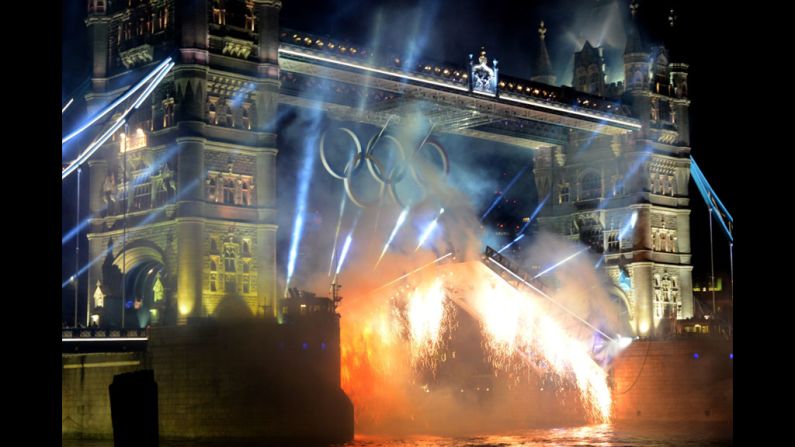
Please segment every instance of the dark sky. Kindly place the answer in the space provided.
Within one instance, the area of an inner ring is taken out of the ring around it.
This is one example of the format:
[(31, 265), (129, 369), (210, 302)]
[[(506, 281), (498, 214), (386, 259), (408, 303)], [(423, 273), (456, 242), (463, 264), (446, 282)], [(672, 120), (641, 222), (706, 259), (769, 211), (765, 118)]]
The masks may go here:
[[(338, 2), (326, 0), (285, 1), (281, 16), (282, 27), (324, 35), (366, 46), (406, 53), (413, 50), (425, 59), (463, 64), (468, 53), (476, 51), (485, 44), (491, 58), (499, 58), (501, 73), (527, 78), (536, 53), (538, 21), (544, 20), (549, 30), (547, 40), (554, 67), (560, 81), (568, 81), (572, 52), (584, 39), (597, 40), (613, 48), (607, 56), (618, 55), (608, 62), (608, 72), (620, 71), (623, 31), (621, 27), (630, 1), (558, 0), (513, 2), (492, 0), (488, 1), (347, 0)], [(664, 33), (669, 7), (674, 6), (681, 29), (679, 37), (690, 63), (691, 125), (692, 154), (729, 210), (736, 215), (737, 176), (733, 174), (733, 152), (749, 144), (740, 136), (730, 133), (721, 117), (738, 106), (732, 96), (724, 93), (736, 88), (730, 61), (736, 60), (733, 47), (708, 37), (731, 31), (738, 12), (728, 8), (707, 10), (681, 1), (641, 1), (639, 18), (652, 41)], [(84, 21), (85, 1), (63, 1), (62, 86), (63, 100), (89, 76), (88, 50)], [(709, 271), (709, 239), (707, 210), (691, 181), (691, 224), (693, 245), (694, 281), (704, 277)], [(726, 240), (715, 225), (715, 256), (716, 272), (728, 272), (728, 249)], [(64, 229), (75, 219), (69, 205), (73, 199), (74, 181), (64, 184)], [(64, 260), (70, 252), (73, 248), (64, 245)]]

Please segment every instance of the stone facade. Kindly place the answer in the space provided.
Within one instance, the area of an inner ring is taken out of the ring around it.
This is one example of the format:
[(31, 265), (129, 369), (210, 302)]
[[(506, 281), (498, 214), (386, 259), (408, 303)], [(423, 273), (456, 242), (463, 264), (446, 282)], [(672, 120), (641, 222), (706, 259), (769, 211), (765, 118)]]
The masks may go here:
[[(689, 132), (687, 120), (686, 64), (669, 63), (665, 48), (649, 49), (642, 43), (633, 19), (628, 27), (627, 46), (624, 57), (626, 90), (623, 94), (623, 102), (630, 105), (642, 128), (620, 136), (606, 136), (570, 129), (568, 142), (536, 150), (534, 173), (540, 200), (549, 194), (549, 200), (539, 216), (539, 228), (583, 242), (601, 257), (599, 263), (616, 286), (611, 293), (626, 306), (634, 336), (662, 336), (673, 327), (670, 320), (691, 318), (693, 314), (688, 186), (690, 161)], [(583, 54), (596, 51), (586, 43)], [(587, 90), (584, 80), (578, 86)]]
[[(276, 230), (275, 187), (276, 135), (272, 126), (279, 87), (278, 46), (279, 1), (213, 2), (198, 0), (135, 2), (97, 6), (90, 2), (87, 24), (90, 31), (94, 67), (92, 91), (86, 96), (90, 109), (95, 109), (130, 86), (124, 78), (139, 78), (169, 54), (177, 64), (123, 131), (116, 134), (89, 164), (92, 221), (88, 248), (94, 261), (88, 273), (89, 301), (99, 287), (108, 302), (135, 301), (139, 324), (184, 324), (188, 318), (214, 315), (224, 299), (244, 298), (252, 315), (276, 314)], [(248, 46), (250, 51), (230, 51), (207, 44), (219, 39), (233, 39), (239, 47)], [(155, 274), (161, 279), (164, 301), (155, 303), (150, 297)], [(104, 310), (91, 303), (92, 314), (102, 315)], [(210, 287), (211, 277), (228, 287)]]
[(610, 374), (613, 390), (613, 415), (617, 422), (720, 422), (730, 427), (733, 420), (733, 361), (731, 357), (731, 344), (719, 339), (700, 338), (689, 340), (667, 341), (641, 341), (632, 343), (616, 360), (611, 369)]

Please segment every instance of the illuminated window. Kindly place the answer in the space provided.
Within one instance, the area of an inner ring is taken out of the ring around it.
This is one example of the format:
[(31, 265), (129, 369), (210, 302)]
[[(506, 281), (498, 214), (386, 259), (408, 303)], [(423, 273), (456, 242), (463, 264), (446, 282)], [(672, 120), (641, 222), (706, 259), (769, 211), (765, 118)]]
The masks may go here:
[(141, 210), (150, 208), (151, 204), (151, 184), (147, 179), (135, 186), (132, 208), (135, 210)]
[(255, 20), (254, 5), (252, 1), (246, 1), (246, 7), (247, 9), (245, 19), (245, 26), (246, 30), (253, 32), (255, 31)]
[(237, 256), (239, 248), (238, 244), (231, 242), (226, 242), (224, 245), (223, 257), (224, 273), (224, 290), (227, 292), (232, 292), (236, 291)]
[(581, 178), (581, 189), (580, 200), (587, 200), (601, 197), (601, 180), (599, 174), (592, 172), (588, 172)]
[(224, 4), (221, 0), (214, 0), (212, 9), (213, 23), (220, 25), (225, 25), (226, 19), (226, 12)]
[(236, 244), (226, 243), (224, 246), (224, 251), (223, 255), (224, 261), (224, 269), (225, 273), (236, 273)]
[(157, 16), (157, 24), (158, 30), (166, 30), (168, 23), (168, 8), (164, 7), (158, 11)]
[(123, 35), (121, 39), (125, 41), (131, 39), (132, 35), (132, 28), (130, 23), (129, 20), (125, 20), (122, 24), (122, 33)]
[(163, 101), (163, 128), (166, 128), (172, 126), (174, 122), (174, 98), (169, 98)]
[(216, 125), (217, 123), (217, 112), (215, 102), (210, 102), (209, 106), (208, 107), (208, 122), (211, 124)]
[(244, 106), (243, 110), (242, 111), (242, 127), (250, 131), (251, 127), (248, 111), (248, 107)]
[(243, 240), (242, 243), (242, 255), (245, 256), (249, 256), (251, 255), (250, 250), (250, 242), (247, 240)]
[(216, 257), (212, 257), (210, 261), (210, 283), (209, 285), (210, 291), (214, 292), (218, 291), (218, 266), (217, 262)]
[(207, 183), (207, 200), (211, 202), (218, 202), (218, 179), (214, 176), (208, 178)]
[(563, 183), (560, 185), (559, 194), (559, 203), (565, 203), (569, 202), (569, 184), (567, 183)]
[(230, 127), (234, 127), (234, 116), (231, 107), (228, 105), (224, 105), (222, 108), (223, 112), (223, 116), (221, 121), (222, 125), (225, 125)]
[(610, 231), (605, 233), (605, 243), (607, 253), (612, 253), (620, 251), (620, 242), (618, 238), (618, 231)]
[(91, 13), (101, 13), (105, 12), (106, 9), (105, 0), (88, 0), (88, 12)]
[(224, 173), (208, 171), (206, 183), (206, 197), (209, 202), (243, 206), (252, 206), (254, 203), (254, 190), (253, 177), (231, 173)]
[(242, 293), (249, 294), (251, 289), (250, 278), (250, 263), (246, 262), (242, 264), (243, 269), (243, 273), (241, 278), (242, 286)]
[(225, 280), (224, 283), (224, 290), (227, 292), (234, 292), (236, 289), (235, 275), (233, 274), (228, 274), (228, 273), (224, 275)]
[(235, 204), (236, 189), (235, 185), (235, 181), (231, 178), (226, 177), (222, 181), (223, 204)]
[(241, 194), (241, 199), (240, 204), (244, 206), (251, 206), (251, 190), (252, 186), (249, 179), (242, 179), (238, 182), (240, 182)]

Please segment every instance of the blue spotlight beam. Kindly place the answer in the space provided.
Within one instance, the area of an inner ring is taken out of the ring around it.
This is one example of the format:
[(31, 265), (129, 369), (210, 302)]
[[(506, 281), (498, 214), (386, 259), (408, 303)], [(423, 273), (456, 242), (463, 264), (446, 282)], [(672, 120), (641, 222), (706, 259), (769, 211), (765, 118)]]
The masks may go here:
[(518, 235), (515, 239), (505, 246), (498, 251), (498, 253), (501, 253), (515, 243), (525, 237), (524, 232), (538, 214), (543, 207), (551, 196), (551, 191), (545, 197), (539, 204), (531, 215), (528, 220), (519, 231)]
[(722, 212), (727, 216), (729, 221), (733, 223), (733, 218), (717, 195), (696, 163), (691, 155), (691, 173), (694, 169), (697, 173), (697, 177), (712, 195), (719, 206)]
[[(93, 143), (68, 166), (62, 173), (62, 181), (73, 172), (104, 144), (121, 126), (125, 124), (130, 115), (151, 93), (158, 84), (163, 80), (165, 76), (176, 63), (170, 62), (158, 71), (155, 81), (143, 92), (132, 106), (126, 110), (118, 120), (98, 139)], [(170, 61), (170, 57), (166, 60)]]
[[(115, 244), (107, 248), (83, 267), (73, 276), (77, 278), (89, 269), (93, 265), (105, 257), (110, 252), (111, 252), (116, 244)], [(164, 212), (167, 206), (171, 204), (171, 203), (162, 206), (153, 211), (144, 219), (132, 229), (140, 227), (149, 223)], [(198, 186), (199, 180), (195, 179), (190, 184), (183, 188), (181, 192), (174, 198), (174, 202), (178, 201), (182, 196)], [(69, 284), (69, 279), (62, 284), (62, 288)], [(123, 236), (121, 246), (125, 247)]]
[(507, 249), (514, 244), (525, 237), (525, 235), (523, 234), (521, 234), (517, 237), (511, 242), (499, 250), (498, 253), (502, 253), (503, 251)]
[(444, 212), (444, 208), (441, 208), (438, 215), (432, 221), (426, 228), (423, 232), (420, 238), (417, 246), (415, 252), (419, 250), (429, 237), (437, 226), (438, 220)]
[(330, 276), (332, 272), (334, 259), (335, 259), (336, 253), (337, 244), (341, 226), (342, 220), (344, 213), (347, 195), (345, 191), (343, 190), (342, 198), (340, 206), (340, 210), (334, 238), (333, 247), (331, 255), (329, 267), (328, 276)]
[(395, 226), (383, 248), (381, 253), (375, 265), (374, 270), (376, 269), (383, 257), (387, 251), (391, 243), (398, 232), (400, 228), (405, 221), (409, 211), (409, 208), (405, 208), (400, 214), (395, 225)]
[(731, 231), (725, 221), (724, 216), (728, 217), (729, 222), (733, 222), (733, 219), (715, 193), (694, 160), (691, 155), (691, 175), (697, 187), (715, 220), (719, 223), (729, 241), (733, 243), (733, 236)]
[(74, 98), (70, 98), (68, 102), (62, 107), (62, 114), (64, 114), (67, 109), (71, 106), (74, 101)]
[(518, 180), (521, 176), (529, 167), (531, 163), (526, 164), (513, 178), (504, 189), (493, 202), (491, 205), (481, 217), (481, 223), (497, 205), (499, 202)]
[(172, 57), (168, 57), (145, 77), (121, 96), (86, 123), (62, 139), (62, 145), (81, 133), (111, 111), (113, 110), (131, 96), (151, 79), (157, 75), (162, 70), (171, 63)]
[(536, 279), (545, 274), (564, 264), (578, 255), (588, 250), (588, 246), (570, 255), (546, 269), (534, 276), (533, 279)]
[(309, 192), (314, 166), (316, 152), (313, 148), (317, 146), (318, 135), (319, 135), (320, 116), (314, 114), (309, 121), (309, 127), (307, 130), (308, 137), (304, 144), (303, 160), (299, 168), (295, 212), (294, 225), (291, 238), (284, 295), (287, 296), (291, 280), (295, 270), (295, 266), (299, 249), (303, 234), (304, 223)]
[(338, 275), (343, 265), (349, 250), (352, 240), (352, 232), (348, 234), (348, 235), (343, 246), (337, 267), (335, 273), (335, 278), (337, 274)]
[(411, 271), (373, 290), (377, 291), (389, 286), (390, 285), (413, 274), (422, 270), (441, 261), (446, 258), (454, 254), (450, 252), (416, 269)]

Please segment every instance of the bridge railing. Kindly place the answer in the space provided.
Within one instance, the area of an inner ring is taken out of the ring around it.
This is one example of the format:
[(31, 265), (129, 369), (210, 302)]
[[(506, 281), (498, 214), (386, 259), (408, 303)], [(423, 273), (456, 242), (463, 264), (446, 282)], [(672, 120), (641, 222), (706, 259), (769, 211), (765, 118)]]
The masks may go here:
[(64, 328), (62, 331), (62, 340), (74, 340), (97, 339), (135, 339), (148, 338), (148, 331), (145, 329), (112, 329), (90, 328)]
[[(534, 278), (534, 275), (522, 268), (517, 264), (501, 254), (497, 250), (487, 245), (484, 251), (484, 263), (502, 277), (504, 272), (496, 268), (495, 268), (487, 261), (490, 259), (499, 265), (504, 269), (515, 275), (514, 279), (518, 278), (526, 284), (529, 284), (545, 293), (549, 293), (550, 292), (549, 288), (540, 281)], [(514, 282), (509, 279), (509, 282), (513, 283)]]

